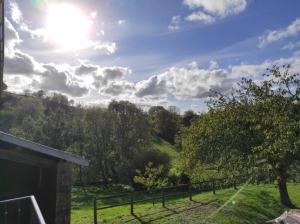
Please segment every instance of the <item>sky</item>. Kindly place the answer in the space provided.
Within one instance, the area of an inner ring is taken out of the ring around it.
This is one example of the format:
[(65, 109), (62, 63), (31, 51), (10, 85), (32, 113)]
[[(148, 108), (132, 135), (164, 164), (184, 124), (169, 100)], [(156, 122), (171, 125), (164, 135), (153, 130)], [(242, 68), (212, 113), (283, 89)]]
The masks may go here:
[(192, 110), (199, 112), (207, 110), (206, 101), (212, 91), (227, 92), (243, 77), (259, 79), (269, 66), (291, 64), (291, 72), (300, 72), (300, 0), (147, 0), (13, 0), (7, 0), (5, 8), (5, 57), (4, 80), (11, 92), (22, 93), (26, 90), (33, 92), (41, 89), (49, 93), (56, 92), (64, 94), (77, 103), (85, 105), (106, 105), (113, 100), (128, 100), (146, 109), (157, 105), (178, 107), (181, 111)]

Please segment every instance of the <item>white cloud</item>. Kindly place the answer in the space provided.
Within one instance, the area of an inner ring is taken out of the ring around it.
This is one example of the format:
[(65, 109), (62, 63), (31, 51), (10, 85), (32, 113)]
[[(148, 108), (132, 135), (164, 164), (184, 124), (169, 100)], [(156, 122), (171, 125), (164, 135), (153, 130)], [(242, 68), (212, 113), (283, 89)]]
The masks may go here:
[(293, 50), (299, 48), (300, 48), (300, 41), (296, 41), (298, 42), (290, 42), (282, 47), (283, 50)]
[(23, 16), (21, 11), (17, 3), (16, 2), (11, 0), (12, 1), (9, 1), (10, 12), (12, 20), (16, 23), (19, 24), (23, 21)]
[(145, 97), (149, 96), (153, 98), (158, 97), (166, 96), (169, 92), (169, 88), (168, 88), (166, 80), (162, 79), (161, 76), (153, 76), (147, 80), (140, 81), (137, 85), (138, 92), (137, 90), (136, 95), (138, 97)]
[(219, 67), (218, 62), (213, 60), (211, 62), (210, 60), (209, 70), (212, 70), (220, 68)]
[(89, 64), (85, 64), (83, 63), (79, 66), (75, 67), (75, 74), (81, 76), (79, 75), (84, 75), (93, 73), (98, 70), (98, 66), (93, 65)]
[(5, 19), (5, 52), (6, 56), (12, 56), (14, 53), (14, 49), (16, 46), (18, 44), (22, 42), (18, 33), (11, 23), (6, 17)]
[(108, 42), (106, 43), (96, 42), (94, 43), (93, 44), (93, 49), (104, 54), (110, 55), (116, 52), (117, 48), (117, 46), (115, 42)]
[(122, 67), (115, 66), (111, 67), (99, 67), (98, 66), (97, 71), (93, 72), (94, 81), (93, 84), (95, 87), (96, 88), (101, 91), (101, 89), (105, 87), (114, 81), (122, 81), (126, 75), (129, 75), (133, 72), (128, 68), (126, 67)]
[(5, 57), (4, 70), (5, 74), (22, 74), (31, 75), (35, 73), (38, 69), (38, 64), (33, 57), (20, 51), (16, 50), (13, 55)]
[(206, 23), (211, 23), (215, 21), (217, 19), (224, 18), (230, 15), (238, 14), (242, 12), (246, 9), (247, 5), (247, 1), (245, 0), (184, 0), (183, 3), (188, 6), (191, 10), (197, 10), (192, 13), (186, 17), (187, 22), (188, 21), (200, 21)]
[(180, 29), (181, 23), (181, 16), (179, 15), (175, 16), (173, 16), (169, 25), (168, 28), (170, 31), (175, 31)]
[(184, 0), (184, 4), (188, 6), (189, 8), (193, 9), (197, 8), (201, 8), (206, 12), (215, 15), (223, 17), (233, 14), (237, 14), (245, 10), (245, 9), (247, 5), (247, 1), (245, 0)]
[(138, 90), (136, 94), (138, 97), (151, 96), (153, 97), (166, 96), (166, 95), (173, 96), (180, 100), (184, 99), (184, 100), (188, 99), (205, 98), (213, 91), (222, 91), (231, 87), (231, 79), (228, 75), (228, 71), (225, 69), (202, 69), (195, 66), (179, 67), (172, 67), (167, 71), (158, 75), (150, 77), (149, 79), (138, 83), (137, 86)]
[(188, 21), (195, 21), (199, 22), (199, 21), (207, 24), (210, 23), (214, 22), (215, 20), (215, 18), (201, 11), (197, 11), (199, 12), (195, 12), (187, 16), (186, 19)]
[(141, 81), (136, 84), (137, 91), (136, 92), (136, 96), (141, 98), (156, 99), (163, 99), (167, 97), (173, 97), (178, 100), (182, 100), (205, 99), (214, 91), (226, 93), (243, 77), (255, 79), (253, 80), (261, 79), (261, 74), (265, 73), (267, 68), (270, 68), (274, 65), (283, 66), (281, 65), (291, 64), (291, 73), (299, 73), (300, 69), (300, 56), (296, 54), (289, 58), (282, 58), (272, 61), (268, 60), (260, 64), (243, 64), (231, 66), (227, 68), (219, 68), (217, 62), (211, 61), (210, 65), (207, 69), (199, 68), (195, 62), (185, 67), (172, 67), (165, 72), (153, 76), (146, 80)]
[(121, 81), (112, 82), (109, 86), (105, 87), (103, 91), (107, 94), (111, 95), (112, 96), (119, 96), (121, 95), (128, 94), (130, 95), (135, 92), (135, 86), (134, 84), (129, 82), (125, 80), (121, 80)]
[[(85, 105), (94, 102), (107, 104), (111, 99), (126, 100), (142, 105), (158, 105), (163, 101), (171, 102), (167, 99), (184, 100), (194, 100), (205, 99), (210, 95), (212, 91), (219, 91), (225, 93), (230, 90), (241, 77), (251, 78), (255, 80), (261, 78), (261, 74), (265, 72), (266, 68), (270, 67), (275, 64), (278, 65), (291, 64), (291, 72), (300, 72), (300, 57), (296, 53), (293, 57), (287, 58), (282, 58), (272, 61), (266, 61), (260, 64), (244, 64), (236, 65), (225, 68), (219, 68), (218, 63), (212, 60), (207, 68), (201, 68), (194, 62), (183, 67), (172, 67), (166, 71), (135, 83), (128, 81), (126, 76), (133, 72), (127, 67), (120, 67), (116, 66), (108, 67), (103, 67), (96, 65), (83, 63), (77, 66), (38, 63), (43, 67), (43, 71), (38, 71), (35, 67), (29, 70), (31, 63), (23, 64), (24, 68), (22, 75), (21, 62), (16, 75), (5, 75), (9, 89), (15, 91), (30, 89), (34, 91), (41, 89), (63, 93), (68, 95), (77, 101), (81, 100)], [(33, 74), (29, 74), (33, 71)]]
[(82, 84), (72, 77), (72, 74), (68, 73), (68, 71), (64, 70), (59, 70), (55, 65), (47, 64), (49, 65), (44, 65), (45, 70), (41, 75), (40, 83), (36, 83), (36, 88), (41, 89), (48, 91), (56, 91), (64, 93), (74, 97), (80, 97), (88, 93), (88, 88), (84, 87)]
[(270, 44), (289, 37), (297, 35), (300, 31), (300, 18), (295, 19), (290, 25), (285, 28), (280, 29), (276, 30), (268, 31), (263, 36), (259, 37), (259, 48), (261, 48), (265, 47)]
[(230, 67), (232, 76), (234, 78), (239, 79), (242, 77), (251, 77), (253, 78), (254, 76), (263, 74), (266, 70), (267, 68), (272, 66), (273, 62), (270, 61), (266, 61), (260, 64), (245, 64), (235, 65)]
[(32, 29), (29, 25), (29, 24), (24, 21), (24, 19), (22, 11), (20, 9), (18, 4), (13, 0), (12, 0), (10, 1), (9, 2), (10, 16), (13, 22), (15, 22), (18, 26), (19, 29), (24, 32), (29, 33), (32, 39), (39, 39), (45, 41), (47, 38), (45, 29), (41, 28), (37, 29)]

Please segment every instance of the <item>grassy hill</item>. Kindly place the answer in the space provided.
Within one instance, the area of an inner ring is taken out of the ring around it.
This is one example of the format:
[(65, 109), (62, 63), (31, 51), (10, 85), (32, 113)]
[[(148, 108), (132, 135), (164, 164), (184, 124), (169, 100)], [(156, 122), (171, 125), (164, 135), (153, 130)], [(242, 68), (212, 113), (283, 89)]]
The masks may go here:
[(170, 164), (172, 169), (176, 169), (176, 167), (180, 166), (180, 155), (178, 151), (175, 146), (160, 138), (155, 138), (153, 141), (153, 147), (164, 153), (166, 153), (170, 158)]
[[(193, 197), (193, 201), (189, 201), (187, 197), (180, 196), (169, 198), (166, 203), (166, 208), (162, 207), (160, 201), (156, 201), (154, 206), (152, 202), (142, 203), (135, 205), (135, 216), (129, 215), (129, 206), (118, 207), (99, 211), (99, 215), (100, 223), (194, 223), (212, 223), (225, 224), (234, 223), (238, 224), (251, 223), (263, 223), (280, 215), (286, 209), (279, 201), (278, 189), (273, 185), (249, 185), (244, 188), (239, 186), (240, 191), (237, 195), (237, 190), (231, 189), (219, 190), (214, 196), (212, 192), (200, 193), (195, 193)], [(86, 193), (81, 189), (73, 188), (72, 207), (72, 224), (86, 224), (93, 223), (93, 195), (103, 196), (112, 194), (117, 192), (118, 190), (94, 188), (87, 189)], [(298, 207), (300, 206), (300, 184), (289, 184), (288, 186), (291, 198)], [(113, 201), (100, 201), (98, 206), (110, 205), (117, 202), (124, 202), (129, 200), (126, 198)], [(232, 198), (235, 193), (236, 197)]]

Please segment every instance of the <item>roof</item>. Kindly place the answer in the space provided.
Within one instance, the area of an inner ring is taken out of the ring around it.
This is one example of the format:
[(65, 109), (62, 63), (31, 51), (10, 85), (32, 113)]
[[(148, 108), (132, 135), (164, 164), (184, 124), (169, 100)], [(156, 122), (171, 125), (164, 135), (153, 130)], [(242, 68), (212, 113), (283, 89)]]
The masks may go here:
[(46, 146), (27, 140), (0, 131), (0, 141), (6, 142), (23, 148), (27, 150), (33, 151), (39, 153), (52, 157), (67, 161), (76, 164), (84, 166), (88, 166), (89, 165), (89, 161), (83, 158), (76, 155), (53, 148)]
[(299, 224), (300, 222), (300, 210), (298, 209), (292, 209), (288, 212), (289, 211), (286, 211), (279, 217), (273, 220), (268, 221), (268, 223), (272, 223), (276, 224), (276, 223), (293, 224)]

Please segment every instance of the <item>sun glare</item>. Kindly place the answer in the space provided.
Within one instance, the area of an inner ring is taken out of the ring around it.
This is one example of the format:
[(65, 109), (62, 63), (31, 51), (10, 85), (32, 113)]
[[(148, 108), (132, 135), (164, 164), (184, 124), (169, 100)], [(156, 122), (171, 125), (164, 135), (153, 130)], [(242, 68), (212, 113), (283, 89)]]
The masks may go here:
[(66, 51), (70, 51), (79, 49), (83, 48), (88, 41), (88, 36), (90, 29), (91, 25), (91, 21), (84, 14), (80, 9), (70, 4), (64, 3), (55, 4), (48, 7), (46, 21), (46, 28), (47, 36), (49, 41), (54, 44), (60, 49)]

